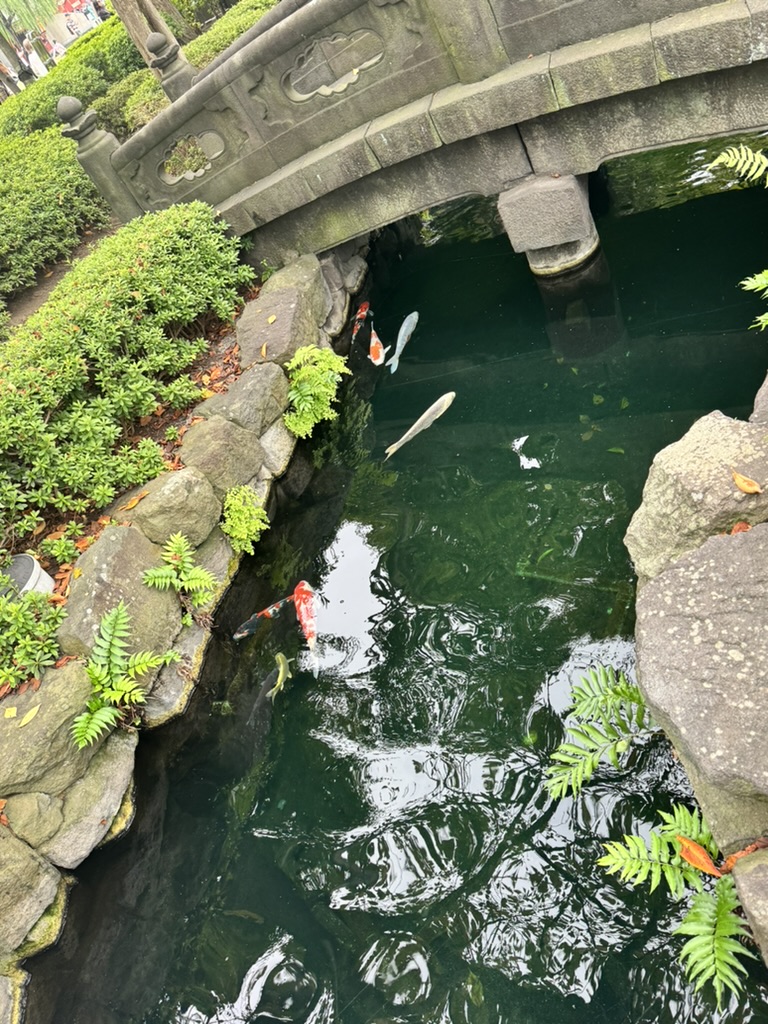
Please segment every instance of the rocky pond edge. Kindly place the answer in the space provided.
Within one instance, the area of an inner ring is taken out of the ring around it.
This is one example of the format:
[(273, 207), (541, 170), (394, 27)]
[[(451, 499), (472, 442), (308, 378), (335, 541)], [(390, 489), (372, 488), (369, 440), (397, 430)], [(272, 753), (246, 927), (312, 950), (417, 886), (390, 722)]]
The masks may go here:
[[(313, 344), (346, 354), (343, 335), (352, 296), (360, 290), (367, 273), (366, 246), (354, 241), (320, 258), (304, 255), (267, 279), (258, 296), (246, 304), (235, 325), (241, 374), (226, 392), (209, 397), (194, 409), (196, 421), (186, 432), (181, 453), (184, 466), (123, 494), (107, 512), (114, 520), (78, 560), (67, 603), (67, 616), (57, 632), (61, 653), (76, 659), (44, 673), (39, 690), (14, 696), (15, 718), (0, 718), (3, 757), (0, 761), (0, 792), (9, 826), (0, 828), (0, 1024), (19, 1024), (23, 1019), (27, 974), (19, 964), (56, 941), (64, 924), (72, 871), (97, 847), (125, 832), (133, 818), (133, 772), (138, 733), (118, 729), (79, 751), (71, 741), (71, 723), (92, 693), (82, 660), (90, 654), (103, 615), (123, 600), (131, 619), (130, 649), (162, 652), (174, 647), (182, 661), (161, 668), (148, 682), (143, 726), (154, 729), (184, 712), (196, 685), (211, 633), (196, 622), (184, 627), (176, 593), (149, 588), (141, 582), (144, 570), (161, 564), (162, 547), (173, 533), (182, 532), (194, 546), (196, 563), (209, 570), (220, 583), (207, 611), (215, 614), (241, 563), (219, 526), (225, 492), (244, 483), (255, 488), (268, 513), (275, 507), (275, 487), (286, 478), (298, 439), (283, 424), (289, 385), (283, 367), (301, 346)], [(133, 508), (124, 509), (139, 492), (147, 493)]]

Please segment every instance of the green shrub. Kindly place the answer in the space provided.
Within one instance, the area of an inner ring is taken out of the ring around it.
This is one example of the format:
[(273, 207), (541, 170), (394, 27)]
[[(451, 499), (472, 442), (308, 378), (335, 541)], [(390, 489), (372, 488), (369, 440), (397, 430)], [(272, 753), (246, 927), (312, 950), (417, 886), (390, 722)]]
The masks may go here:
[(332, 407), (342, 375), (350, 373), (344, 358), (328, 349), (312, 345), (299, 348), (291, 361), (286, 364), (289, 378), (289, 400), (294, 408), (284, 414), (284, 423), (295, 436), (302, 438), (310, 436), (315, 425), (323, 420), (334, 420), (338, 414)]
[(127, 119), (128, 106), (137, 92), (143, 92), (149, 80), (156, 86), (157, 81), (152, 71), (146, 68), (132, 72), (122, 80), (110, 86), (105, 95), (94, 100), (91, 106), (98, 113), (98, 123), (101, 128), (114, 134), (123, 142), (131, 133), (132, 129)]
[(233, 550), (237, 553), (245, 552), (254, 554), (253, 544), (257, 541), (264, 530), (269, 528), (269, 519), (255, 491), (247, 485), (230, 488), (226, 493), (223, 505), (224, 520), (221, 529), (230, 539)]
[(184, 47), (184, 53), (191, 64), (200, 69), (205, 67), (276, 4), (277, 0), (242, 0), (233, 6), (204, 33)]
[[(28, 592), (21, 595), (7, 594), (0, 596), (0, 686), (8, 684), (12, 689), (33, 677), (39, 676), (43, 668), (54, 663), (59, 651), (56, 632), (66, 615), (64, 609), (49, 603), (47, 595), (36, 592)], [(0, 582), (7, 582), (9, 578), (0, 576)]]
[(108, 84), (103, 75), (93, 68), (74, 62), (67, 64), (64, 60), (49, 71), (47, 76), (29, 84), (22, 93), (10, 97), (0, 105), (0, 136), (15, 134), (25, 135), (30, 132), (54, 126), (62, 127), (55, 110), (60, 96), (69, 95), (75, 97), (82, 102), (84, 109), (97, 97), (106, 93)]
[(125, 442), (127, 425), (163, 404), (186, 404), (197, 392), (183, 372), (205, 348), (205, 340), (195, 335), (194, 323), (209, 310), (221, 318), (231, 318), (239, 287), (252, 278), (252, 271), (238, 264), (238, 240), (226, 237), (226, 227), (204, 203), (192, 203), (135, 219), (76, 264), (37, 312), (14, 331), (0, 352), (0, 546), (12, 547), (45, 509), (78, 513), (104, 507), (119, 491), (157, 475), (163, 467), (160, 448), (146, 438), (134, 446)]
[(76, 143), (63, 138), (57, 128), (25, 137), (0, 138), (0, 162), (3, 168), (0, 186), (0, 296), (9, 294), (35, 282), (37, 272), (42, 266), (70, 254), (80, 240), (80, 233), (85, 226), (105, 223), (109, 210), (76, 160)]
[(170, 104), (158, 81), (151, 72), (148, 76), (144, 76), (131, 96), (126, 100), (125, 109), (125, 120), (130, 130), (135, 131), (151, 121), (155, 115)]
[(65, 69), (77, 64), (94, 69), (111, 85), (116, 83), (135, 71), (146, 68), (146, 63), (118, 17), (114, 17), (92, 29), (72, 43), (57, 68)]
[(86, 672), (91, 683), (93, 695), (86, 705), (86, 710), (75, 719), (71, 728), (72, 737), (77, 747), (82, 748), (95, 742), (105, 731), (110, 730), (121, 721), (130, 725), (138, 724), (136, 705), (145, 703), (146, 697), (138, 678), (152, 670), (179, 660), (179, 654), (172, 650), (160, 655), (144, 652), (127, 655), (127, 639), (130, 634), (130, 618), (122, 600), (117, 607), (103, 616), (91, 656), (86, 665)]

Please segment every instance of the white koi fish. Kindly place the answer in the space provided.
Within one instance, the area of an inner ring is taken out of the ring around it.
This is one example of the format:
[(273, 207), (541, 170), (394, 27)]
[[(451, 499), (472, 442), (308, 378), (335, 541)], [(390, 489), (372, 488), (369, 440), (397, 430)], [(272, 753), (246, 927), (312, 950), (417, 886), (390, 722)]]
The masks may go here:
[(414, 311), (406, 317), (401, 326), (398, 335), (394, 354), (386, 365), (390, 367), (390, 372), (393, 373), (397, 370), (400, 357), (404, 348), (414, 331), (417, 325), (419, 317), (418, 312)]
[(456, 392), (448, 392), (442, 396), (426, 410), (401, 438), (385, 450), (385, 461), (406, 443), (412, 439), (415, 435), (431, 426), (451, 405), (455, 397)]

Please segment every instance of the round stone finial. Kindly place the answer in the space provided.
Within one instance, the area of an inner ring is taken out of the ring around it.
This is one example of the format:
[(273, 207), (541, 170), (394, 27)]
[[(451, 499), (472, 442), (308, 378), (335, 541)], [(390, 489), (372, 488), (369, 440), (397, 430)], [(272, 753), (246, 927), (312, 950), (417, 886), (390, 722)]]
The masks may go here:
[(168, 43), (168, 41), (162, 32), (152, 32), (148, 37), (146, 41), (146, 47), (148, 51), (156, 55), (159, 54)]
[(58, 118), (63, 122), (71, 123), (81, 114), (83, 107), (81, 102), (74, 97), (68, 96), (61, 96), (57, 104), (56, 110)]

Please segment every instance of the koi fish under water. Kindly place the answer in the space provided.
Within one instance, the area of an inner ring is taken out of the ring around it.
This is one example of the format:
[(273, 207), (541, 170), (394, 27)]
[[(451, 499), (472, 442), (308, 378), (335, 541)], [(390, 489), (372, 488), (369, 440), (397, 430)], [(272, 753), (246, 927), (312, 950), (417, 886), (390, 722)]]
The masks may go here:
[(385, 357), (391, 346), (384, 348), (372, 324), (371, 326), (369, 352), (368, 356), (374, 365), (380, 365), (384, 363)]
[(359, 307), (355, 315), (353, 325), (351, 337), (353, 341), (368, 316), (373, 316), (369, 302), (363, 302)]
[(261, 618), (274, 618), (286, 605), (294, 600), (293, 594), (276, 602), (264, 609), (256, 613), (238, 627), (232, 638), (235, 640), (240, 640), (254, 633), (257, 628)]
[(307, 581), (301, 580), (295, 588), (293, 594), (297, 617), (310, 652), (314, 651), (316, 639), (316, 621), (314, 599), (314, 590)]
[(288, 659), (280, 652), (275, 655), (278, 674), (277, 679), (274, 686), (268, 691), (267, 695), (273, 702), (276, 695), (283, 690), (286, 679), (292, 678), (292, 674), (290, 670), (290, 662), (294, 659)]
[(456, 392), (450, 392), (443, 395), (425, 411), (401, 438), (385, 450), (385, 461), (418, 433), (426, 429), (449, 408), (455, 398)]
[(390, 372), (393, 373), (397, 370), (399, 363), (399, 359), (405, 346), (412, 335), (417, 325), (419, 318), (419, 313), (415, 311), (407, 316), (403, 322), (399, 330), (394, 354), (387, 364), (390, 368)]

